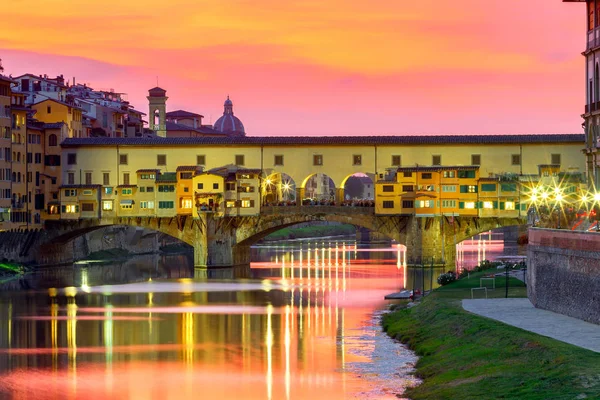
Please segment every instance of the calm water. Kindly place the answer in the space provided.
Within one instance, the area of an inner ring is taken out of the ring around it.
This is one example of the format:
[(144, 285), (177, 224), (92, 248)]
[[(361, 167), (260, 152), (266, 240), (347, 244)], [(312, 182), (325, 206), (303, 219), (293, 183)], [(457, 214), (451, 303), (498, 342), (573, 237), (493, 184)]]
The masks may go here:
[(416, 383), (409, 373), (416, 359), (413, 354), (381, 333), (378, 323), (380, 311), (386, 307), (383, 296), (408, 284), (400, 247), (362, 247), (348, 241), (318, 241), (259, 247), (254, 249), (252, 268), (194, 271), (191, 260), (184, 256), (158, 257), (139, 257), (118, 265), (81, 265), (77, 267), (48, 269), (2, 286), (0, 296), (0, 397), (15, 399), (170, 399), (197, 398), (220, 399), (336, 399), (349, 398), (396, 399), (406, 386)]

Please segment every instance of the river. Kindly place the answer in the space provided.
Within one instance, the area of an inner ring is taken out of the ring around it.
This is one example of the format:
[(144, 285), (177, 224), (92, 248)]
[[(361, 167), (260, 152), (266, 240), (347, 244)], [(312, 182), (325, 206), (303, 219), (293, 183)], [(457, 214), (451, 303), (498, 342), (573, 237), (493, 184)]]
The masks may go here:
[[(254, 247), (251, 267), (195, 270), (190, 256), (141, 256), (114, 264), (82, 263), (67, 267), (45, 268), (0, 286), (0, 399), (180, 399), (189, 398), (232, 399), (399, 399), (407, 386), (419, 384), (412, 374), (416, 356), (381, 332), (378, 319), (388, 303), (383, 300), (384, 295), (404, 288), (417, 289), (436, 287), (435, 277), (444, 269), (405, 268), (404, 247), (396, 245), (360, 244), (349, 238), (269, 243)], [(457, 252), (457, 269), (503, 254), (502, 236), (487, 234), (462, 243)]]

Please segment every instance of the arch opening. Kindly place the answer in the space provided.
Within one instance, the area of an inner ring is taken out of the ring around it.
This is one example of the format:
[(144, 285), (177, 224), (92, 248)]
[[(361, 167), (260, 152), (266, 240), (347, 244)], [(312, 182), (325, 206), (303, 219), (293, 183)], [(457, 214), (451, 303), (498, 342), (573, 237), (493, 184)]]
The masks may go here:
[(340, 191), (343, 191), (343, 198), (340, 205), (365, 206), (374, 206), (374, 175), (365, 173), (355, 173), (347, 176), (342, 182), (340, 186)]
[(261, 196), (263, 200), (263, 205), (272, 206), (288, 206), (297, 205), (296, 198), (296, 183), (288, 174), (281, 172), (276, 172), (267, 176), (263, 181), (261, 189)]
[(321, 173), (313, 173), (304, 179), (300, 188), (301, 198), (297, 201), (301, 201), (303, 205), (334, 205), (340, 201), (336, 188), (334, 181), (327, 174)]

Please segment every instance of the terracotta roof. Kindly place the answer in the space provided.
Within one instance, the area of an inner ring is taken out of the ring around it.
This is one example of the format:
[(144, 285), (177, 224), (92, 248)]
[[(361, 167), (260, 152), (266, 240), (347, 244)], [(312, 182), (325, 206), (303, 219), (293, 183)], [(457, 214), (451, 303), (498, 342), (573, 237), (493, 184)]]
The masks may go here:
[(123, 185), (118, 185), (117, 188), (137, 188), (137, 185), (127, 184), (121, 184)]
[(138, 173), (150, 173), (148, 172), (160, 173), (160, 169), (139, 169), (135, 172)]
[(187, 165), (183, 166), (178, 166), (176, 169), (177, 172), (184, 171), (190, 171), (195, 172), (197, 168), (197, 166), (193, 165)]
[(60, 129), (66, 123), (62, 122), (56, 122), (54, 123), (44, 123), (43, 126), (44, 129)]
[(107, 137), (85, 138), (71, 138), (64, 140), (62, 147), (97, 146), (179, 146), (199, 145), (204, 146), (217, 145), (268, 145), (277, 146), (288, 145), (292, 146), (303, 145), (405, 145), (434, 144), (438, 145), (451, 144), (467, 144), (471, 145), (478, 144), (524, 144), (547, 143), (580, 143), (583, 147), (585, 140), (584, 134), (531, 134), (527, 135), (447, 135), (425, 136), (297, 136), (261, 137), (257, 136), (247, 137), (195, 137), (171, 138), (156, 137), (146, 138), (125, 138)]
[(36, 105), (49, 101), (57, 103), (71, 108), (80, 110), (85, 111), (84, 109), (74, 104), (69, 103), (62, 101), (57, 100), (52, 98), (48, 98), (33, 104)]
[(177, 110), (175, 111), (167, 112), (166, 115), (167, 118), (184, 118), (205, 117), (202, 115), (182, 110)]
[(59, 189), (99, 189), (103, 186), (98, 184), (85, 185), (87, 184), (84, 184), (80, 185), (63, 185), (59, 186)]
[(396, 172), (436, 172), (450, 170), (459, 170), (457, 171), (466, 170), (477, 170), (481, 167), (477, 165), (475, 166), (425, 166), (403, 167), (399, 167)]

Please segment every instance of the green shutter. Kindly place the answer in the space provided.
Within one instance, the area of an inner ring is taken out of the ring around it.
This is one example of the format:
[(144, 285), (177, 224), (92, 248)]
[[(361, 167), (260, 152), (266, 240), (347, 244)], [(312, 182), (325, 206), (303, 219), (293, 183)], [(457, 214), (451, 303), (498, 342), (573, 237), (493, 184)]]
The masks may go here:
[(504, 210), (505, 208), (505, 202), (500, 202), (500, 210)]
[(459, 202), (459, 209), (464, 209), (464, 202)]
[(468, 193), (468, 186), (466, 185), (460, 185), (460, 193)]
[(79, 212), (79, 205), (76, 205), (75, 208), (75, 212)]
[(515, 210), (517, 210), (517, 212), (520, 208), (520, 203), (516, 202), (515, 205)]
[(62, 205), (61, 208), (62, 213), (66, 213), (66, 206), (64, 205)]
[(498, 201), (494, 201), (493, 204), (493, 209), (498, 209)]
[(495, 192), (496, 190), (496, 184), (482, 184), (481, 187), (481, 191), (484, 192)]

